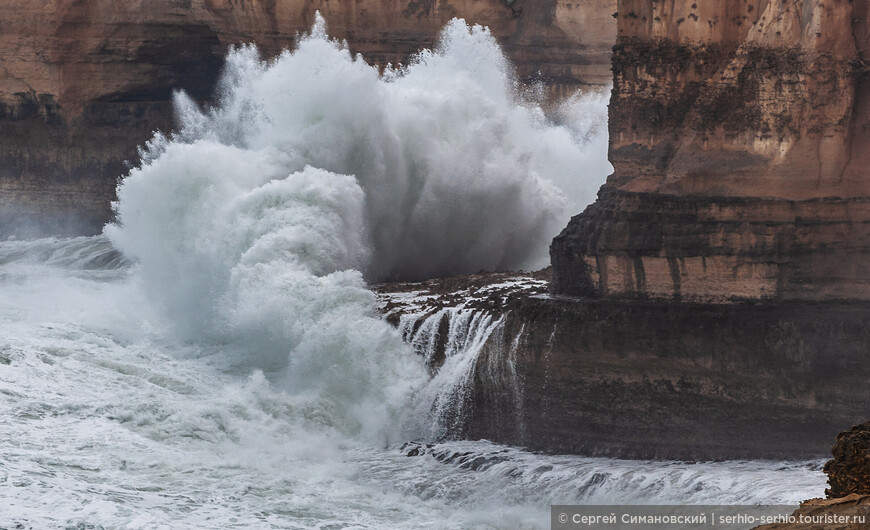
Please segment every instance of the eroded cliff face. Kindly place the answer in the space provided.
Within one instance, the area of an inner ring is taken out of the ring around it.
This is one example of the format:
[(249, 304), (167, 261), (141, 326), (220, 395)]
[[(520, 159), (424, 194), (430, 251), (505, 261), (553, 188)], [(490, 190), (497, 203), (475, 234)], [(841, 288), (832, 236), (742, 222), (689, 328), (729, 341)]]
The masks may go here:
[(137, 149), (156, 129), (167, 130), (172, 127), (171, 91), (182, 88), (201, 101), (210, 97), (229, 44), (255, 42), (269, 55), (291, 46), (297, 33), (309, 29), (319, 9), (326, 19), (332, 36), (347, 39), (350, 49), (379, 64), (406, 62), (410, 54), (433, 44), (443, 24), (454, 16), (491, 27), (524, 80), (540, 79), (550, 84), (554, 96), (587, 85), (601, 86), (610, 82), (609, 55), (615, 36), (615, 0), (479, 1), (358, 0), (347, 2), (316, 0), (54, 0), (39, 2), (11, 0), (0, 6), (0, 236), (95, 233), (109, 219), (116, 178), (126, 171), (125, 161), (136, 161)]
[(437, 435), (467, 439), (484, 439), (552, 452), (635, 458), (698, 459), (769, 458), (817, 458), (826, 454), (841, 427), (864, 420), (870, 399), (864, 390), (870, 373), (870, 314), (863, 303), (783, 302), (779, 303), (697, 304), (650, 300), (601, 300), (546, 297), (546, 270), (538, 273), (486, 274), (376, 287), (384, 312), (436, 375), (420, 396), (431, 396), (435, 419), (443, 409), (446, 420)]
[(631, 295), (718, 302), (734, 299), (870, 299), (870, 233), (870, 177), (870, 88), (864, 63), (870, 32), (870, 3), (865, 0), (731, 0), (719, 2), (620, 0), (618, 8), (618, 38), (613, 57), (614, 83), (610, 109), (610, 160), (615, 168), (597, 202), (573, 221), (551, 246), (555, 293), (578, 295)]

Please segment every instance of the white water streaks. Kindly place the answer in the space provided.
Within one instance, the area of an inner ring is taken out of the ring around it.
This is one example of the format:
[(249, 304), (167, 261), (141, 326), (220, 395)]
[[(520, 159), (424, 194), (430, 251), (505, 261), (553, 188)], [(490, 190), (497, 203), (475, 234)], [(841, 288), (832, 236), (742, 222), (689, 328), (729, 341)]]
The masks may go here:
[(416, 350), (422, 353), (428, 364), (435, 362), (434, 356), (438, 350), (436, 346), (442, 321), (447, 323), (445, 342), (443, 349), (444, 358), (435, 374), (418, 395), (415, 415), (425, 438), (439, 440), (450, 434), (458, 432), (466, 418), (466, 408), (472, 389), (478, 361), (483, 349), (487, 347), (493, 334), (499, 334), (505, 317), (494, 318), (485, 312), (459, 308), (447, 308), (426, 319), (417, 333), (413, 333), (414, 319), (403, 320), (403, 334)]
[(398, 444), (386, 446), (331, 426), (337, 417), (328, 402), (282, 390), (258, 373), (238, 375), (212, 363), (222, 345), (178, 341), (163, 313), (151, 310), (136, 273), (102, 238), (0, 243), (0, 428), (0, 528), (234, 528), (547, 528), (550, 503), (790, 503), (819, 494), (825, 487), (819, 463), (741, 462), (701, 463), (645, 462), (537, 454), (484, 442), (439, 443), (420, 457), (405, 457)]
[(411, 393), (423, 383), (422, 363), (408, 354), (398, 335), (376, 316), (374, 299), (362, 278), (423, 276), (474, 269), (514, 267), (541, 258), (552, 235), (563, 225), (565, 198), (554, 182), (583, 180), (581, 163), (596, 128), (563, 112), (564, 126), (554, 125), (537, 106), (521, 98), (510, 66), (487, 29), (454, 20), (444, 29), (437, 49), (420, 53), (408, 67), (379, 72), (327, 37), (320, 17), (309, 35), (301, 37), (296, 50), (262, 63), (255, 48), (246, 46), (229, 53), (216, 108), (201, 110), (182, 93), (175, 98), (181, 129), (171, 137), (157, 135), (142, 152), (142, 162), (118, 186), (117, 223), (106, 227), (106, 233), (116, 247), (133, 260), (147, 291), (186, 339), (215, 344), (234, 355), (233, 366), (263, 370), (286, 390), (328, 404), (336, 423), (349, 432), (393, 439)]
[[(482, 442), (454, 442), (437, 446), (439, 451), (499, 455), (498, 464), (472, 467), (430, 454), (411, 458), (400, 451), (406, 420), (428, 379), (424, 363), (376, 313), (377, 301), (362, 278), (412, 277), (468, 269), (512, 267), (541, 255), (562, 214), (559, 178), (576, 179), (587, 154), (583, 125), (553, 125), (538, 107), (519, 98), (509, 67), (486, 30), (455, 21), (448, 26), (436, 51), (422, 53), (409, 67), (380, 74), (327, 38), (321, 22), (292, 52), (262, 63), (252, 47), (230, 53), (217, 108), (200, 110), (182, 95), (177, 98), (181, 129), (175, 136), (158, 136), (143, 150), (143, 161), (119, 186), (118, 223), (105, 230), (118, 255), (104, 237), (0, 243), (0, 487), (0, 528), (537, 528), (549, 526), (549, 503), (646, 501), (793, 502), (821, 490), (823, 478), (816, 463), (723, 463), (698, 465), (544, 456)], [(494, 325), (479, 318), (472, 328), (485, 331)], [(578, 170), (551, 175), (548, 166)]]

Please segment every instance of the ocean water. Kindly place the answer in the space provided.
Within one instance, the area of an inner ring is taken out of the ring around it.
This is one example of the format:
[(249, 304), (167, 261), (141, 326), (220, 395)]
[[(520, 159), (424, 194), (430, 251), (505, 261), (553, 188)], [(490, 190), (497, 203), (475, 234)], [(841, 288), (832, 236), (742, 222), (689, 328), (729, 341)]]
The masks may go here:
[[(536, 454), (483, 441), (441, 440), (431, 424), (433, 406), (440, 422), (450, 413), (450, 386), (463, 383), (462, 362), (432, 383), (422, 358), (379, 316), (370, 281), (536, 266), (545, 262), (547, 241), (590, 200), (606, 174), (606, 95), (582, 94), (558, 108), (542, 109), (533, 91), (521, 87), (488, 30), (452, 21), (435, 49), (421, 52), (411, 64), (379, 72), (329, 38), (322, 19), (292, 50), (265, 62), (251, 46), (231, 51), (215, 108), (201, 108), (183, 94), (176, 95), (178, 131), (156, 137), (142, 149), (142, 162), (118, 185), (117, 220), (100, 237), (0, 242), (0, 528), (547, 528), (550, 503), (790, 503), (821, 494), (825, 482), (818, 462), (645, 462)], [(401, 446), (413, 439), (437, 444), (426, 454), (411, 457)]]

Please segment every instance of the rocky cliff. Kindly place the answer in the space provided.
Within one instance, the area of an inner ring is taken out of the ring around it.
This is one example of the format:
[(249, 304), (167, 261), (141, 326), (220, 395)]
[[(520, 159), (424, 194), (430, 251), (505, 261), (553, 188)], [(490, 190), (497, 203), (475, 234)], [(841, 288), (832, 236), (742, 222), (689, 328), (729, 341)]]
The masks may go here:
[[(699, 458), (810, 457), (823, 455), (840, 427), (863, 420), (870, 403), (866, 388), (870, 364), (870, 179), (865, 174), (870, 154), (870, 94), (863, 56), (870, 45), (870, 0), (731, 0), (711, 2), (672, 0), (619, 0), (610, 112), (610, 159), (615, 169), (593, 205), (576, 217), (552, 243), (552, 297), (531, 293), (489, 297), (475, 309), (497, 315), (466, 383), (462, 420), (452, 427), (462, 436), (487, 438), (546, 450), (637, 457)], [(409, 340), (450, 332), (451, 322), (421, 326)], [(440, 358), (435, 340), (425, 343), (428, 358)]]
[(864, 390), (870, 374), (870, 315), (861, 304), (794, 301), (775, 304), (700, 304), (650, 300), (606, 300), (547, 297), (545, 273), (512, 275), (492, 274), (434, 280), (416, 284), (391, 284), (378, 287), (387, 318), (401, 329), (405, 338), (429, 364), (435, 377), (423, 394), (433, 396), (433, 420), (446, 419), (433, 435), (474, 439), (486, 439), (545, 451), (636, 458), (700, 459), (763, 458), (816, 458), (826, 454), (841, 427), (861, 421), (870, 407), (870, 398)]
[(0, 4), (0, 236), (93, 233), (108, 219), (116, 180), (125, 170), (125, 160), (135, 161), (137, 149), (156, 129), (168, 130), (172, 124), (171, 91), (182, 88), (200, 100), (209, 99), (229, 44), (254, 41), (269, 55), (292, 45), (296, 33), (310, 28), (316, 9), (324, 14), (332, 35), (347, 40), (352, 50), (379, 64), (402, 62), (422, 47), (431, 46), (444, 23), (454, 16), (490, 26), (514, 62), (522, 80), (540, 79), (549, 83), (556, 94), (585, 85), (609, 84), (609, 55), (615, 36), (615, 0), (483, 0), (357, 0), (345, 2), (322, 0), (56, 0), (41, 2), (14, 0)]
[(870, 299), (870, 178), (866, 175), (870, 156), (870, 91), (864, 57), (870, 45), (870, 3), (865, 0), (731, 0), (713, 3), (677, 0), (619, 0), (618, 35), (613, 57), (614, 84), (610, 109), (610, 160), (615, 168), (595, 204), (574, 219), (551, 244), (555, 293), (575, 295), (636, 296), (707, 302), (741, 299), (794, 300)]
[(802, 502), (799, 508), (791, 514), (791, 522), (787, 522), (758, 526), (753, 530), (865, 530), (870, 524), (870, 497), (853, 494), (841, 498), (825, 499), (812, 499)]

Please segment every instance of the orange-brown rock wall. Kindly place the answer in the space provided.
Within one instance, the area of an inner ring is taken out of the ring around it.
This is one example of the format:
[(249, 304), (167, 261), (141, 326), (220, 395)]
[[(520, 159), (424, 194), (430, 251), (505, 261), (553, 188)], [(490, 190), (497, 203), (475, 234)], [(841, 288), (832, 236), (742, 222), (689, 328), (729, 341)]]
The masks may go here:
[(618, 37), (613, 56), (614, 85), (610, 108), (610, 160), (615, 168), (596, 204), (575, 219), (551, 245), (555, 293), (604, 296), (643, 296), (712, 302), (740, 299), (870, 300), (870, 239), (867, 201), (870, 194), (870, 95), (864, 59), (868, 38), (868, 0), (731, 0), (720, 2), (621, 0), (618, 7)]
[(618, 42), (614, 56), (614, 86), (611, 120), (611, 159), (616, 170), (608, 183), (626, 191), (681, 194), (773, 197), (795, 200), (828, 196), (868, 196), (870, 185), (863, 177), (863, 167), (852, 163), (853, 155), (864, 156), (870, 137), (861, 125), (853, 127), (858, 106), (858, 87), (863, 76), (862, 56), (855, 30), (864, 2), (832, 1), (799, 1), (657, 2), (626, 0), (619, 7)]

